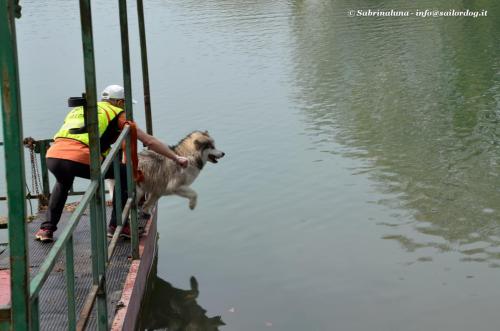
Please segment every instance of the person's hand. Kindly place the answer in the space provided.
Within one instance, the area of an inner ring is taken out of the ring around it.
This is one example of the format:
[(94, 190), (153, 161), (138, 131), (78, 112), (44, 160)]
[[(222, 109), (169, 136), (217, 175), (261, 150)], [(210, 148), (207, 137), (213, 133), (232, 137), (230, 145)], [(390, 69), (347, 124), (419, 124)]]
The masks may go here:
[(185, 168), (187, 167), (189, 162), (187, 158), (181, 156), (177, 156), (175, 159), (176, 163), (183, 168)]

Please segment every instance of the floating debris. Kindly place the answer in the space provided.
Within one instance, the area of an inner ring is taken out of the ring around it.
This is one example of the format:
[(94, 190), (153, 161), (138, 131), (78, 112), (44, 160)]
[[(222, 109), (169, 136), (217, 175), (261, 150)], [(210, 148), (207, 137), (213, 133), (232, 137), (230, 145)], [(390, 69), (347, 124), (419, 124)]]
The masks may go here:
[[(0, 229), (4, 229), (8, 228), (8, 217), (4, 216), (0, 216)], [(26, 219), (27, 223), (29, 223), (33, 221), (36, 217), (37, 216), (32, 215), (28, 215)]]
[(429, 256), (422, 256), (424, 257), (419, 257), (417, 260), (420, 262), (432, 262), (433, 260), (433, 258)]
[[(69, 212), (73, 212), (76, 208), (78, 206), (79, 202), (77, 201), (78, 202), (73, 202), (65, 204), (65, 205), (64, 209)], [(49, 208), (48, 207), (47, 205), (39, 205), (39, 211), (45, 211)]]
[(65, 205), (65, 210), (69, 212), (73, 212), (77, 207), (79, 203), (80, 202), (72, 202), (74, 203), (69, 203)]

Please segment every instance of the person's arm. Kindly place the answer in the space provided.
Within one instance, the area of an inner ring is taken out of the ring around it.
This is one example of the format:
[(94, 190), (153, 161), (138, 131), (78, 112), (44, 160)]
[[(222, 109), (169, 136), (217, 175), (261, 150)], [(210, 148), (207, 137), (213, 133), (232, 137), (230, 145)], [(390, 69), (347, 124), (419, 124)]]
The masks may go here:
[(188, 159), (184, 157), (179, 156), (172, 151), (169, 147), (156, 138), (150, 135), (138, 128), (137, 129), (137, 137), (145, 146), (154, 151), (174, 161), (182, 167), (184, 168), (188, 166)]

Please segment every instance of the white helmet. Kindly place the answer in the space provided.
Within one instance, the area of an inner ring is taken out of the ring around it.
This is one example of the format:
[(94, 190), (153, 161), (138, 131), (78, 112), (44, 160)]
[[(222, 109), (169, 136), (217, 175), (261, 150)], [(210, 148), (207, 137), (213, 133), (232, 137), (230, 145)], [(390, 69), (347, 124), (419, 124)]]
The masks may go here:
[[(101, 96), (102, 100), (117, 99), (125, 99), (125, 95), (123, 86), (118, 85), (108, 85), (102, 92)], [(137, 103), (137, 101), (133, 99), (132, 98), (132, 103)]]

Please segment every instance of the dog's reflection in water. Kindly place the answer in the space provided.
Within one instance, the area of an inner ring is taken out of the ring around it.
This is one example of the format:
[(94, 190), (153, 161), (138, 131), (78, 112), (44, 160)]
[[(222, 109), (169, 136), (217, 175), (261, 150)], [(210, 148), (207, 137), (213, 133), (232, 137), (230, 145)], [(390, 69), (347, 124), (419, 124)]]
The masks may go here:
[(191, 286), (191, 290), (184, 290), (176, 288), (161, 278), (155, 277), (150, 293), (150, 296), (141, 317), (142, 322), (141, 330), (148, 330), (188, 331), (218, 331), (220, 326), (225, 325), (220, 316), (208, 317), (205, 310), (196, 302), (199, 293), (197, 280), (192, 276), (190, 280)]

